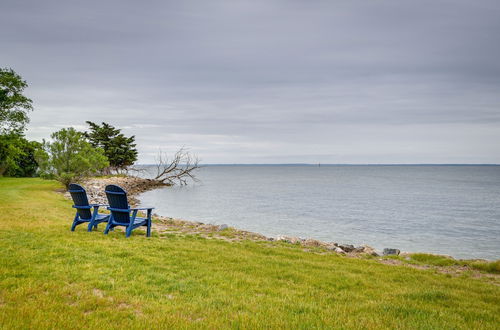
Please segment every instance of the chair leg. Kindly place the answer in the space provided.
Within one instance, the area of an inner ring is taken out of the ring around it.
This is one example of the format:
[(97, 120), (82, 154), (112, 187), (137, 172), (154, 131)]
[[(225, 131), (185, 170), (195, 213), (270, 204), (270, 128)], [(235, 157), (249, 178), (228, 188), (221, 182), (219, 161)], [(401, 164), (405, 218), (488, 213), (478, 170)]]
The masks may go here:
[(126, 238), (130, 237), (130, 236), (132, 232), (132, 227), (127, 227), (126, 232)]
[(104, 234), (108, 234), (108, 233), (111, 228), (112, 231), (112, 226), (111, 222), (108, 222), (108, 223), (105, 229)]
[(79, 224), (78, 221), (75, 220), (72, 225), (71, 227), (71, 231), (74, 231), (77, 225)]
[(151, 219), (148, 219), (147, 228), (147, 237), (150, 237), (151, 235)]
[(94, 226), (95, 229), (96, 225), (94, 225), (94, 224), (92, 221), (90, 222), (89, 223), (87, 231), (90, 232), (91, 232)]
[(78, 218), (78, 213), (75, 214), (77, 215), (75, 215), (73, 223), (71, 227), (71, 231), (74, 231), (76, 227), (79, 223)]

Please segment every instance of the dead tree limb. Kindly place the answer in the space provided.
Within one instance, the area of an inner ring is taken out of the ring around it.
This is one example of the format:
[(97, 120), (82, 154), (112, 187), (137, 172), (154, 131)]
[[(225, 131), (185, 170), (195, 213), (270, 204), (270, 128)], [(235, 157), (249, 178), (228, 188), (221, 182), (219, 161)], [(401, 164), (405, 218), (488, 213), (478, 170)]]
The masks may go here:
[(165, 153), (160, 150), (156, 159), (156, 176), (154, 180), (170, 185), (178, 184), (181, 185), (186, 185), (189, 180), (196, 182), (200, 180), (196, 178), (195, 171), (201, 167), (199, 164), (199, 158), (196, 156), (191, 154), (187, 149), (183, 147), (176, 152), (172, 158), (169, 158)]

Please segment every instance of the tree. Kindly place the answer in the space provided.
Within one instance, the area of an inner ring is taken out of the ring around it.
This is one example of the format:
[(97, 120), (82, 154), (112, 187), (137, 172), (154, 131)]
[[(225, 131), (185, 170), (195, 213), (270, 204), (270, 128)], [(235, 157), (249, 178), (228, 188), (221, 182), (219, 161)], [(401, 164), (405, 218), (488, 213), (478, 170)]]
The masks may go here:
[(26, 125), (29, 121), (28, 112), (33, 110), (32, 104), (32, 100), (23, 95), (23, 91), (29, 85), (14, 70), (5, 68), (0, 68), (0, 134), (16, 133), (20, 133), (24, 131)]
[(92, 145), (92, 146), (102, 148), (109, 161), (111, 168), (116, 171), (124, 169), (133, 164), (137, 159), (138, 154), (135, 142), (135, 136), (127, 137), (123, 134), (122, 134), (120, 129), (117, 129), (111, 125), (103, 122), (101, 126), (90, 121), (85, 122), (90, 126), (90, 132), (84, 133)]
[(41, 143), (34, 141), (29, 141), (19, 134), (12, 133), (10, 134), (6, 134), (0, 135), (0, 175), (3, 175), (17, 177), (31, 177), (35, 175), (39, 164), (36, 162), (35, 155), (36, 151), (41, 148)]
[(48, 142), (44, 140), (42, 146), (44, 148), (36, 152), (36, 158), (39, 164), (41, 176), (47, 178), (54, 178), (63, 183), (67, 188), (72, 181), (77, 180), (85, 176), (91, 175), (100, 171), (110, 165), (102, 149), (93, 147), (87, 140), (84, 134), (75, 130), (74, 128), (65, 128), (51, 134), (52, 142)]

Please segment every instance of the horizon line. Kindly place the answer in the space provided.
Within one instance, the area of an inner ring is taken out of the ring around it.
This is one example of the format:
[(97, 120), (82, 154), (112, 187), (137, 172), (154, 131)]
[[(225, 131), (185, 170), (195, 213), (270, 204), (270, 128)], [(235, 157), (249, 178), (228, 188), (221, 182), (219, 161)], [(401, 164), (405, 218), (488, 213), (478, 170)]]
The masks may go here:
[[(319, 166), (384, 166), (500, 166), (500, 163), (201, 163), (200, 166)], [(134, 164), (140, 166), (148, 166), (152, 165), (155, 166), (158, 164), (150, 163), (145, 163), (141, 164)]]

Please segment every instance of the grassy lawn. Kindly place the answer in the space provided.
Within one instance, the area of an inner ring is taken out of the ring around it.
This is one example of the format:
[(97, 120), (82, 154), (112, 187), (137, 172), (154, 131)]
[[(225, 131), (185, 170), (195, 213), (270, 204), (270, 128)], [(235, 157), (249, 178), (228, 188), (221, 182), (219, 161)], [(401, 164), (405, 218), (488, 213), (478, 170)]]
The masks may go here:
[(305, 252), (297, 246), (265, 242), (228, 242), (197, 237), (173, 235), (161, 238), (154, 234), (150, 239), (138, 230), (127, 240), (122, 232), (113, 232), (106, 236), (102, 234), (103, 224), (97, 232), (87, 233), (82, 225), (74, 232), (68, 231), (74, 214), (70, 203), (53, 190), (60, 188), (57, 182), (35, 179), (0, 179), (0, 328), (173, 328), (416, 328), (498, 328), (500, 321), (500, 286), (464, 274), (458, 277), (409, 267), (384, 265), (372, 260), (355, 259), (336, 255)]

